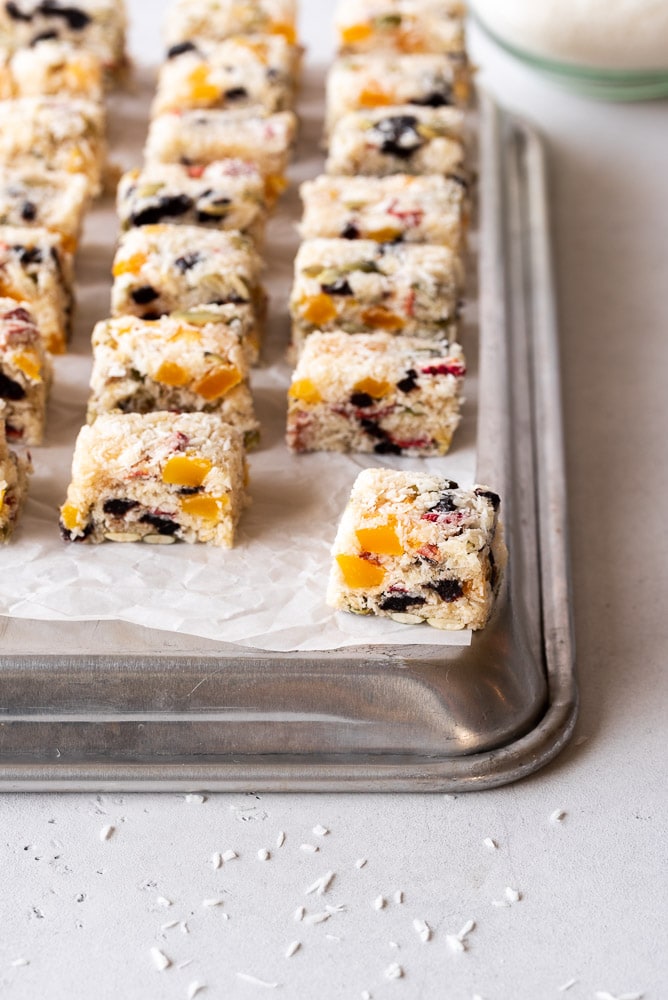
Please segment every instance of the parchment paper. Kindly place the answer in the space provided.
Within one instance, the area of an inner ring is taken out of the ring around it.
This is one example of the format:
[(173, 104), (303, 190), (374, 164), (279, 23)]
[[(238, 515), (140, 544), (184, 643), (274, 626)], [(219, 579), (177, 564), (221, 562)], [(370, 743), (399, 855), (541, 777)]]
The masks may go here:
[[(233, 551), (184, 544), (158, 547), (137, 544), (67, 545), (60, 540), (57, 513), (68, 486), (74, 441), (84, 419), (90, 369), (90, 337), (94, 323), (108, 315), (113, 249), (118, 227), (111, 197), (97, 204), (88, 217), (77, 266), (77, 325), (69, 354), (56, 360), (56, 376), (49, 410), (46, 446), (32, 449), (34, 472), (23, 517), (11, 543), (0, 551), (0, 614), (23, 618), (59, 621), (111, 619), (272, 651), (316, 651), (364, 645), (464, 645), (470, 643), (471, 632), (443, 632), (425, 625), (415, 626), (333, 612), (325, 603), (331, 544), (354, 479), (361, 469), (373, 465), (438, 472), (467, 486), (475, 477), (475, 329), (467, 329), (463, 341), (469, 364), (464, 415), (449, 457), (430, 460), (324, 454), (294, 456), (284, 446), (286, 395), (291, 368), (284, 358), (290, 334), (287, 308), (293, 261), (300, 240), (295, 227), (302, 209), (297, 192), (298, 183), (321, 172), (323, 73), (308, 71), (300, 105), (302, 128), (289, 189), (270, 225), (264, 255), (267, 265), (265, 280), (270, 296), (270, 321), (261, 364), (252, 374), (252, 389), (262, 429), (262, 444), (250, 457), (252, 504), (244, 515)], [(148, 106), (154, 83), (153, 73), (142, 70), (134, 92), (111, 98), (109, 111), (112, 157), (124, 167), (139, 165), (148, 121)]]

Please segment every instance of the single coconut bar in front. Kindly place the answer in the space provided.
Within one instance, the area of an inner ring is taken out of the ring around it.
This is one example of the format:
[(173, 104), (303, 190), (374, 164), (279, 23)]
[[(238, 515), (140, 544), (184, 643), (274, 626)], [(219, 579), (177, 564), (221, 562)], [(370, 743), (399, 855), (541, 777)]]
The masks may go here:
[(442, 630), (482, 629), (490, 617), (507, 557), (498, 515), (500, 498), (485, 485), (464, 489), (437, 475), (369, 468), (360, 473), (354, 485), (333, 546), (334, 560), (326, 599), (332, 607), (363, 615), (378, 615), (409, 624), (424, 622)]
[(263, 240), (267, 209), (264, 180), (253, 162), (236, 159), (225, 159), (203, 167), (188, 167), (176, 164), (153, 163), (126, 173), (121, 178), (117, 193), (117, 208), (123, 230), (161, 223), (202, 226), (215, 229), (237, 230), (248, 235), (259, 245)]
[(99, 59), (91, 53), (64, 42), (48, 38), (29, 48), (22, 48), (11, 54), (7, 53), (0, 69), (0, 93), (3, 99), (27, 96), (54, 96), (64, 98), (81, 98), (97, 102), (104, 101), (104, 88), (103, 69)]
[(152, 115), (201, 108), (235, 109), (259, 107), (270, 113), (290, 109), (294, 103), (299, 63), (299, 50), (279, 35), (234, 36), (220, 42), (213, 42), (203, 39), (182, 46), (167, 59), (160, 69), (157, 92), (152, 108)]
[(328, 132), (340, 118), (351, 111), (399, 105), (412, 105), (436, 108), (446, 106), (466, 107), (470, 100), (470, 68), (466, 57), (459, 54), (379, 55), (343, 56), (334, 62), (327, 79), (326, 119)]
[(24, 97), (0, 102), (0, 162), (11, 169), (47, 169), (85, 175), (91, 195), (97, 195), (102, 191), (103, 173), (106, 163), (105, 116), (101, 106), (90, 100), (74, 99), (66, 100), (55, 97)]
[(127, 64), (125, 52), (126, 20), (125, 5), (122, 0), (78, 0), (77, 5), (61, 3), (56, 0), (17, 0), (0, 4), (0, 36), (3, 40), (3, 46), (11, 51), (30, 48), (47, 40), (61, 41), (90, 54), (98, 59), (110, 81), (124, 75)]
[(64, 248), (65, 240), (57, 233), (37, 228), (0, 226), (0, 296), (13, 299), (18, 303), (24, 303), (34, 316), (47, 349), (53, 353), (62, 353), (65, 349), (71, 326), (73, 303), (73, 269), (72, 254)]
[(459, 419), (461, 389), (466, 369), (462, 350), (459, 344), (442, 341), (433, 343), (422, 339), (379, 333), (353, 336), (341, 332), (315, 333), (308, 337), (297, 366), (288, 395), (287, 443), (290, 449), (297, 452), (330, 451), (402, 455), (418, 457), (443, 455), (447, 452)]
[(341, 49), (346, 52), (377, 53), (384, 50), (402, 53), (465, 52), (465, 27), (466, 5), (458, 0), (340, 0), (335, 13), (335, 27)]
[(28, 476), (32, 470), (30, 458), (28, 454), (19, 455), (8, 448), (5, 427), (6, 408), (4, 402), (0, 399), (0, 543), (7, 542), (16, 525), (28, 488)]
[(304, 207), (300, 230), (303, 240), (320, 237), (356, 240), (374, 240), (380, 243), (426, 243), (447, 246), (458, 253), (463, 253), (468, 221), (467, 180), (461, 175), (440, 176), (434, 175), (420, 176), (397, 174), (381, 178), (320, 176), (303, 184), (300, 189)]
[(283, 36), (291, 45), (295, 43), (297, 36), (297, 11), (296, 0), (173, 0), (166, 17), (165, 36), (171, 52), (186, 42), (201, 38), (220, 41), (234, 35), (269, 34)]
[(4, 415), (8, 440), (26, 445), (41, 445), (43, 441), (47, 396), (52, 378), (52, 362), (44, 346), (43, 338), (26, 304), (6, 298), (0, 298), (0, 398), (4, 403)]
[(319, 239), (302, 242), (295, 261), (295, 278), (290, 302), (295, 346), (300, 349), (305, 338), (315, 330), (330, 331), (338, 329), (355, 334), (379, 331), (431, 339), (447, 338), (455, 332), (464, 286), (464, 270), (459, 256), (448, 247), (411, 244), (379, 244), (373, 240)]
[(219, 231), (197, 227), (161, 224), (132, 229), (121, 236), (113, 265), (112, 312), (113, 316), (132, 315), (154, 320), (165, 314), (213, 305), (234, 304), (248, 304), (253, 306), (259, 322), (263, 318), (266, 300), (259, 278), (262, 263), (250, 239), (237, 232)]
[(157, 411), (213, 413), (242, 432), (246, 448), (256, 442), (259, 435), (259, 425), (254, 414), (248, 378), (248, 365), (242, 342), (242, 329), (239, 323), (198, 325), (189, 323), (176, 314), (148, 322), (131, 315), (102, 321), (95, 326), (92, 339), (93, 367), (87, 417), (91, 423), (104, 412), (147, 413)]
[(75, 251), (80, 234), (83, 220), (89, 202), (88, 185), (85, 176), (39, 168), (18, 171), (11, 167), (0, 167), (0, 226), (15, 226), (47, 229), (60, 234), (63, 238), (63, 248), (69, 251)]
[(332, 175), (354, 175), (383, 176), (397, 173), (410, 174), (446, 174), (464, 169), (466, 164), (465, 133), (465, 115), (458, 107), (428, 108), (412, 105), (398, 105), (348, 113), (338, 120), (331, 134), (326, 172)]
[(245, 502), (245, 464), (242, 434), (215, 414), (158, 412), (147, 414), (106, 414), (81, 429), (75, 446), (71, 482), (60, 515), (61, 532), (65, 541), (97, 543), (105, 541), (168, 544), (175, 541), (204, 542), (227, 548), (233, 545), (236, 526)]
[(264, 177), (266, 197), (271, 204), (287, 185), (285, 176), (296, 134), (296, 116), (290, 111), (268, 114), (255, 110), (226, 111), (214, 109), (165, 113), (154, 118), (150, 126), (145, 151), (146, 162), (179, 163), (189, 166), (210, 164), (215, 161), (230, 158), (253, 161)]

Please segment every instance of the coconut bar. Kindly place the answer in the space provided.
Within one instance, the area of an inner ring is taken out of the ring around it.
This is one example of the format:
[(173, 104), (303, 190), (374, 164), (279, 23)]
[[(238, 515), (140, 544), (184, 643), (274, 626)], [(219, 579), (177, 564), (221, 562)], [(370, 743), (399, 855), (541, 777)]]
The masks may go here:
[(447, 247), (409, 244), (380, 244), (374, 241), (350, 241), (343, 239), (313, 239), (302, 243), (295, 260), (295, 277), (291, 298), (291, 308), (295, 347), (301, 348), (304, 338), (315, 330), (330, 331), (337, 329), (356, 334), (378, 331), (435, 339), (450, 336), (456, 326), (463, 286), (463, 270), (460, 258)]
[(11, 51), (27, 49), (43, 40), (60, 40), (89, 53), (98, 59), (109, 77), (116, 77), (122, 74), (126, 68), (125, 45), (126, 18), (123, 0), (80, 0), (74, 5), (53, 0), (9, 0), (0, 4), (0, 35), (3, 40), (3, 46)]
[(144, 541), (153, 544), (168, 544), (176, 541), (205, 542), (230, 549), (245, 499), (245, 463), (241, 433), (214, 414), (157, 412), (149, 414), (106, 414), (81, 429), (75, 446), (71, 482), (60, 515), (61, 534), (66, 541), (95, 543)]
[(353, 336), (341, 332), (315, 333), (308, 337), (297, 366), (289, 392), (287, 439), (290, 449), (297, 452), (329, 451), (403, 455), (419, 457), (443, 455), (447, 452), (459, 420), (460, 395), (465, 371), (464, 353), (458, 344), (441, 341), (433, 344), (422, 339), (379, 333)]
[(295, 0), (173, 0), (166, 21), (166, 39), (171, 52), (175, 48), (180, 49), (182, 44), (201, 37), (220, 41), (233, 35), (248, 34), (270, 34), (283, 36), (291, 44), (295, 43), (297, 36), (297, 13)]
[(490, 617), (507, 557), (498, 516), (500, 497), (485, 486), (475, 486), (469, 490), (437, 475), (369, 468), (358, 475), (333, 546), (334, 559), (327, 597), (330, 606), (362, 615), (378, 615), (409, 624), (424, 622), (442, 630), (481, 629)]
[(188, 166), (209, 164), (217, 160), (232, 158), (253, 161), (265, 178), (265, 188), (268, 200), (272, 201), (286, 188), (285, 176), (296, 131), (296, 116), (291, 112), (281, 112), (269, 115), (246, 111), (225, 111), (213, 109), (169, 113), (155, 117), (150, 125), (145, 152), (147, 162), (180, 163)]
[(102, 66), (98, 59), (92, 54), (60, 41), (48, 39), (30, 48), (20, 49), (12, 55), (7, 54), (0, 70), (0, 93), (4, 99), (26, 96), (53, 96), (79, 98), (100, 102), (104, 101), (104, 86)]
[(372, 240), (382, 243), (425, 243), (448, 246), (458, 253), (463, 252), (468, 218), (467, 182), (463, 176), (454, 174), (447, 177), (436, 175), (419, 176), (398, 174), (381, 178), (321, 176), (302, 185), (300, 190), (304, 206), (300, 232), (304, 240), (318, 237)]
[(0, 228), (0, 296), (24, 303), (32, 313), (43, 337), (46, 348), (53, 353), (62, 353), (65, 349), (71, 326), (73, 299), (72, 291), (73, 279), (72, 255), (63, 247), (63, 237), (43, 229), (5, 226)]
[(421, 54), (417, 55), (384, 55), (344, 56), (335, 61), (329, 73), (327, 83), (327, 123), (328, 131), (345, 113), (369, 108), (405, 105), (432, 107), (457, 106), (466, 107), (470, 99), (470, 71), (466, 58), (457, 54), (446, 55)]
[(87, 178), (88, 188), (92, 195), (99, 194), (102, 188), (102, 175), (106, 157), (106, 146), (104, 136), (104, 112), (98, 104), (87, 100), (63, 100), (53, 97), (23, 97), (15, 100), (0, 102), (0, 163), (15, 169), (30, 170), (37, 168), (83, 174)]
[(340, 0), (335, 15), (335, 27), (342, 51), (364, 53), (386, 50), (404, 53), (426, 53), (463, 52), (465, 48), (465, 27), (466, 5), (458, 0)]
[(109, 412), (146, 413), (161, 410), (176, 412), (211, 412), (243, 433), (246, 446), (257, 440), (259, 426), (255, 418), (248, 380), (248, 365), (241, 340), (239, 326), (220, 324), (195, 325), (172, 315), (150, 322), (134, 317), (120, 317), (99, 322), (92, 333), (93, 369), (90, 383), (92, 392), (88, 407), (88, 421), (93, 422), (100, 414)]
[(16, 524), (28, 487), (28, 476), (32, 469), (29, 455), (19, 455), (8, 448), (5, 430), (5, 403), (0, 399), (0, 543), (7, 542)]
[(117, 208), (123, 230), (161, 223), (203, 226), (209, 228), (242, 231), (261, 245), (263, 240), (267, 209), (263, 177), (252, 162), (240, 160), (228, 159), (215, 162), (205, 167), (187, 167), (176, 164), (151, 163), (142, 169), (129, 171), (121, 178), (117, 193)]
[(395, 173), (414, 174), (447, 174), (454, 171), (461, 171), (465, 163), (465, 116), (459, 108), (425, 108), (414, 105), (384, 107), (347, 113), (336, 123), (331, 136), (326, 171), (330, 175), (361, 175), (382, 176)]
[(237, 109), (261, 106), (268, 113), (290, 109), (294, 101), (299, 59), (298, 49), (279, 35), (257, 36), (233, 37), (217, 43), (201, 39), (183, 46), (163, 64), (159, 74), (157, 94), (151, 111), (155, 115), (171, 111), (201, 108)]
[(63, 238), (63, 248), (73, 251), (76, 247), (85, 213), (88, 205), (88, 183), (83, 175), (51, 171), (39, 168), (23, 171), (0, 167), (0, 226), (13, 226), (43, 228), (60, 234)]
[(27, 445), (39, 445), (43, 442), (47, 396), (52, 377), (52, 363), (44, 347), (43, 339), (31, 313), (23, 305), (11, 299), (0, 298), (0, 398), (4, 403), (4, 415), (8, 440)]
[(192, 226), (154, 225), (130, 230), (121, 236), (113, 266), (112, 315), (134, 315), (153, 320), (164, 314), (212, 304), (251, 304), (259, 318), (264, 313), (265, 297), (259, 282), (261, 262), (252, 242), (240, 233), (210, 230)]

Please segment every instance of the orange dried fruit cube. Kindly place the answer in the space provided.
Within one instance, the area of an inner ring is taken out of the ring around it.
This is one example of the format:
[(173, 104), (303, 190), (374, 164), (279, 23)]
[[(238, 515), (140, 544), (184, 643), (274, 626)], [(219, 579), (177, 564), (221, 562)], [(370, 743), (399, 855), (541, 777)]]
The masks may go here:
[(295, 380), (290, 387), (288, 394), (291, 398), (314, 405), (321, 402), (322, 398), (320, 393), (314, 383), (309, 378)]
[(114, 262), (112, 273), (115, 278), (125, 274), (138, 275), (148, 260), (147, 255), (143, 253), (137, 253), (128, 257), (119, 259)]
[(389, 392), (392, 387), (390, 383), (386, 381), (379, 381), (371, 377), (366, 377), (355, 384), (353, 388), (354, 392), (363, 393), (370, 396), (375, 399), (381, 398)]
[(186, 514), (209, 521), (215, 521), (219, 519), (222, 510), (229, 505), (229, 499), (225, 496), (218, 497), (206, 496), (196, 496), (190, 496), (182, 497), (180, 501), (181, 507)]
[(61, 508), (60, 515), (63, 526), (70, 532), (82, 527), (84, 522), (80, 510), (72, 504), (66, 504)]
[(355, 555), (339, 554), (336, 559), (347, 586), (356, 589), (363, 589), (382, 585), (386, 572), (383, 567)]
[(236, 367), (229, 365), (221, 365), (210, 370), (192, 386), (193, 390), (206, 400), (211, 401), (225, 395), (228, 391), (241, 383), (242, 379), (241, 373)]
[(297, 34), (294, 25), (288, 22), (276, 21), (278, 22), (270, 22), (267, 29), (269, 34), (280, 35), (284, 37), (289, 44), (294, 45), (297, 40)]
[(372, 34), (372, 27), (366, 23), (359, 23), (350, 25), (342, 28), (340, 32), (341, 40), (344, 45), (354, 45), (368, 40)]
[(403, 318), (382, 306), (373, 306), (361, 313), (361, 318), (364, 323), (370, 327), (377, 329), (381, 329), (390, 332), (395, 332), (403, 328), (404, 324)]
[(188, 84), (190, 92), (190, 98), (194, 101), (200, 103), (206, 103), (218, 100), (221, 92), (219, 87), (212, 83), (209, 72), (206, 66), (201, 65), (194, 68), (188, 77)]
[(390, 522), (388, 524), (375, 527), (356, 529), (356, 536), (363, 551), (378, 555), (398, 556), (403, 554), (404, 550), (397, 534), (395, 525)]
[(394, 242), (401, 234), (401, 230), (394, 227), (385, 227), (377, 230), (368, 231), (366, 235), (368, 238), (380, 243)]
[(316, 326), (324, 325), (332, 321), (337, 316), (337, 311), (336, 306), (332, 297), (324, 293), (321, 293), (316, 295), (303, 298), (300, 304), (303, 317), (306, 321)]
[(165, 464), (162, 475), (163, 482), (170, 485), (193, 487), (201, 486), (212, 467), (212, 462), (208, 459), (199, 456), (173, 455)]
[(362, 89), (359, 95), (358, 101), (360, 108), (369, 108), (392, 105), (396, 102), (393, 95), (389, 94), (379, 86), (375, 85), (370, 85)]
[(190, 378), (189, 373), (178, 364), (165, 359), (161, 364), (154, 376), (155, 380), (165, 385), (179, 387), (187, 384)]
[(41, 381), (42, 372), (40, 360), (37, 354), (32, 351), (25, 351), (14, 356), (13, 361), (14, 365), (33, 382)]
[(273, 205), (277, 198), (286, 190), (288, 183), (285, 177), (281, 175), (270, 174), (265, 177), (264, 188), (265, 186), (265, 196), (269, 204)]

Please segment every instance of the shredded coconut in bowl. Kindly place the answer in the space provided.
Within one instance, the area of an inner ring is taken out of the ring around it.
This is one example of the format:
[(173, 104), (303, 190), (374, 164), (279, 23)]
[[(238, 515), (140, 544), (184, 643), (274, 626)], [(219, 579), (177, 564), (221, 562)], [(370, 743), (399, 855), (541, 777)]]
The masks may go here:
[(538, 56), (588, 67), (615, 70), (668, 70), (668, 4), (661, 0), (532, 0), (472, 0), (471, 6), (493, 33), (508, 44)]

